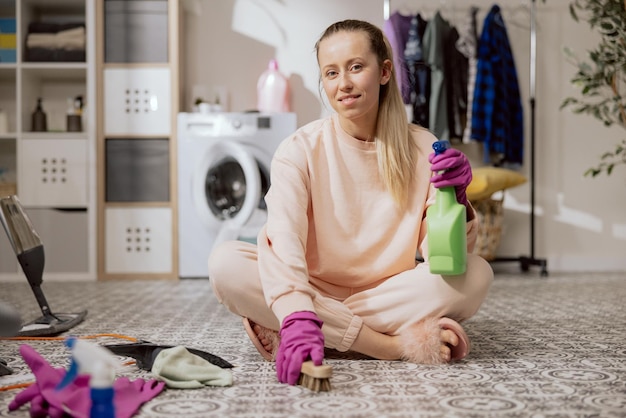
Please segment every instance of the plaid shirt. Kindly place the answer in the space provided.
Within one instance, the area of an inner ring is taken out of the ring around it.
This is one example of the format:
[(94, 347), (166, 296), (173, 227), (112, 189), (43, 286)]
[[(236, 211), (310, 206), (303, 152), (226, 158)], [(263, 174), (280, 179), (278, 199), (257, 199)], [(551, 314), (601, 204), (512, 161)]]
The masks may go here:
[(471, 138), (484, 143), (485, 151), (485, 162), (491, 162), (490, 153), (496, 153), (501, 155), (501, 160), (497, 163), (522, 163), (523, 159), (524, 130), (523, 111), (515, 65), (508, 38), (506, 28), (498, 5), (494, 5), (485, 19), (482, 32), (478, 46), (478, 55), (476, 81), (473, 100), (471, 125), (472, 129)]

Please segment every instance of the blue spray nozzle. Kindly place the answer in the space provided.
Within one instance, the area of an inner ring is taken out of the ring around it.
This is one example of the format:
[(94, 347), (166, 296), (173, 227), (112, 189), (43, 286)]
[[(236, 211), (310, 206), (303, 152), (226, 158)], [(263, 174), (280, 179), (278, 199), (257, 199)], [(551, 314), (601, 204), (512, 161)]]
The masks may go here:
[(74, 348), (76, 344), (77, 338), (73, 336), (70, 336), (66, 338), (65, 343), (66, 347), (70, 348), (68, 349), (72, 349)]
[[(73, 356), (70, 365), (64, 377), (61, 382), (57, 385), (56, 390), (61, 390), (71, 383), (76, 377), (79, 371), (79, 365)], [(65, 345), (71, 350), (73, 349), (76, 343), (76, 337), (69, 336), (65, 340)]]
[(115, 371), (119, 363), (111, 351), (96, 344), (90, 343), (86, 341), (82, 341), (75, 337), (67, 337), (64, 344), (71, 350), (71, 363), (64, 377), (57, 387), (57, 390), (61, 390), (72, 382), (76, 378), (79, 373), (85, 373), (93, 376), (94, 370), (98, 371), (98, 375), (96, 379), (90, 379), (90, 386), (95, 387), (111, 386), (115, 378)]
[(57, 385), (56, 390), (61, 390), (71, 383), (75, 379), (78, 374), (79, 370), (79, 364), (73, 358), (70, 365), (70, 366), (61, 382)]
[(435, 151), (435, 155), (438, 155), (442, 153), (451, 147), (450, 142), (446, 140), (439, 140), (435, 142), (434, 142), (432, 146), (433, 150)]

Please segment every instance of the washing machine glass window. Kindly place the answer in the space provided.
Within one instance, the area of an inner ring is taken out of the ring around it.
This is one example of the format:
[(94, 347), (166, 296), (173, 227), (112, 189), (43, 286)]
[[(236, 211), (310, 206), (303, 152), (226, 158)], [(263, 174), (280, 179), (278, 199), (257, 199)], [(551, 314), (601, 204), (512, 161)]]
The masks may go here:
[(259, 201), (263, 198), (261, 177), (256, 159), (242, 145), (235, 142), (217, 142), (207, 150), (202, 161), (196, 168), (192, 183), (193, 196), (198, 214), (207, 226), (219, 229), (223, 222), (227, 220), (233, 226), (244, 226), (254, 213)]
[[(227, 220), (232, 218), (240, 212), (245, 201), (247, 184), (244, 171), (238, 161), (231, 157), (225, 157), (211, 168), (207, 174), (205, 184), (205, 194), (207, 203), (211, 211), (221, 220)], [(269, 177), (266, 171), (261, 168), (261, 164), (257, 162), (257, 166), (261, 183), (261, 196), (257, 205), (259, 209), (266, 209), (265, 202), (263, 198), (268, 191), (269, 183)]]

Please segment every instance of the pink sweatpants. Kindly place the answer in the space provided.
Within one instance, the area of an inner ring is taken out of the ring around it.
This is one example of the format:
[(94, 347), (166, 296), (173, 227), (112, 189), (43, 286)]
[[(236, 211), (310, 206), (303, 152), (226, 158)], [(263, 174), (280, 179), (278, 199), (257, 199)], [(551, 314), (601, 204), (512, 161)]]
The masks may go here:
[[(339, 287), (311, 278), (311, 285), (317, 292), (314, 302), (316, 313), (324, 322), (323, 329), (326, 347), (342, 351), (349, 351), (364, 322), (375, 331), (391, 335), (398, 335), (406, 328), (427, 317), (449, 317), (460, 322), (469, 318), (476, 313), (486, 296), (493, 278), (493, 272), (489, 264), (479, 256), (468, 254), (467, 272), (463, 275), (455, 276), (431, 275), (427, 263), (418, 263), (414, 269), (405, 271), (380, 282), (368, 289)], [(239, 241), (228, 241), (214, 249), (209, 259), (209, 278), (218, 301), (224, 305), (232, 312), (240, 316), (249, 318), (256, 323), (270, 329), (278, 330), (280, 325), (276, 317), (266, 304), (259, 276), (257, 261), (257, 246)]]

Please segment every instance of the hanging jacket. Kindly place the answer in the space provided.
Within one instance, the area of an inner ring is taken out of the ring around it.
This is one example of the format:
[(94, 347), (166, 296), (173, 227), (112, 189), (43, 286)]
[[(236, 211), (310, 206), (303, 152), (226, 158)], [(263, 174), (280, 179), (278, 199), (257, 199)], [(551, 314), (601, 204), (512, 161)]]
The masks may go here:
[(435, 15), (428, 23), (423, 39), (423, 51), (424, 59), (430, 69), (431, 83), (429, 107), (429, 129), (434, 133), (437, 138), (444, 140), (449, 140), (448, 109), (446, 86), (444, 78), (444, 41), (449, 35), (451, 28), (450, 24), (442, 17), (438, 10)]
[(429, 127), (430, 74), (430, 70), (427, 64), (424, 60), (422, 44), (422, 39), (428, 23), (418, 14), (412, 18), (408, 38), (404, 52), (404, 58), (408, 68), (410, 91), (409, 103), (412, 108), (412, 122), (426, 128)]
[(457, 48), (456, 44), (459, 38), (459, 33), (455, 27), (451, 26), (448, 34), (444, 41), (444, 81), (446, 85), (448, 126), (450, 140), (461, 140), (466, 122), (467, 108), (468, 60)]
[(389, 42), (392, 48), (393, 56), (393, 62), (397, 83), (402, 95), (403, 101), (406, 104), (410, 103), (410, 93), (411, 89), (409, 81), (409, 71), (404, 58), (404, 50), (408, 39), (412, 16), (403, 15), (398, 12), (394, 12), (384, 23), (383, 27), (383, 31)]
[(471, 130), (472, 108), (477, 66), (477, 48), (478, 40), (477, 17), (478, 8), (472, 6), (468, 12), (467, 19), (462, 25), (459, 31), (460, 36), (456, 44), (458, 51), (462, 53), (468, 60), (467, 99), (467, 104), (466, 123), (462, 138), (464, 143), (470, 143)]
[(523, 143), (524, 139), (523, 124), (523, 111), (515, 65), (504, 21), (498, 5), (494, 5), (486, 17), (478, 46), (477, 74), (473, 101), (471, 138), (484, 143), (485, 162), (492, 163), (491, 153), (499, 154), (499, 160), (497, 164), (509, 163), (514, 164), (521, 164), (523, 160)]

